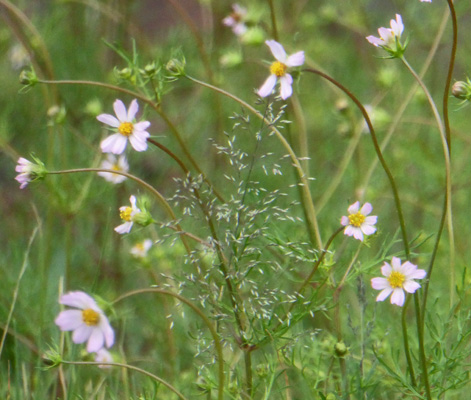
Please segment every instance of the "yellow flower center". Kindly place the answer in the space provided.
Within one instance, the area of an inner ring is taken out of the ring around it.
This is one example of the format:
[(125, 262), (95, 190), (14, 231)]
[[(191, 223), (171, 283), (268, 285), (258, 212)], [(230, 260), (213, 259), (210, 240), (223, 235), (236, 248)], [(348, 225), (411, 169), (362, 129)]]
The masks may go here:
[(399, 272), (395, 271), (393, 271), (387, 279), (388, 279), (390, 286), (394, 289), (403, 287), (403, 284), (406, 279), (405, 275)]
[(366, 217), (362, 214), (359, 212), (355, 213), (348, 216), (350, 224), (351, 225), (356, 227), (360, 227), (364, 222)]
[(115, 171), (121, 171), (121, 169), (119, 165), (117, 164), (113, 164), (111, 169)]
[(275, 61), (270, 67), (270, 72), (278, 77), (281, 77), (285, 75), (288, 67), (284, 64), (278, 61)]
[(131, 207), (126, 207), (126, 208), (120, 211), (120, 218), (125, 221), (128, 222), (132, 221), (131, 220), (131, 216), (132, 212), (133, 211)]
[(86, 309), (82, 311), (82, 318), (84, 323), (89, 326), (97, 326), (100, 320), (100, 314), (92, 309)]
[(118, 128), (119, 133), (127, 137), (131, 135), (133, 131), (133, 124), (129, 122), (122, 122)]
[(144, 245), (143, 243), (137, 243), (135, 246), (137, 251), (143, 252), (145, 250)]

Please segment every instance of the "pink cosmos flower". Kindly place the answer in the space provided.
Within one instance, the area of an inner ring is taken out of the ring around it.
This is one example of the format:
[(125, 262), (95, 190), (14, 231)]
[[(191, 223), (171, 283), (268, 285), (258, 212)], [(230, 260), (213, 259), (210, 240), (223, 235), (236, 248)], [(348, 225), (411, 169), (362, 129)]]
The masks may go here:
[(74, 309), (61, 311), (55, 320), (55, 324), (63, 331), (73, 331), (72, 338), (73, 342), (77, 344), (87, 342), (87, 351), (91, 353), (99, 351), (105, 345), (109, 348), (114, 344), (114, 332), (102, 310), (98, 306), (93, 298), (81, 291), (74, 291), (61, 296), (59, 303), (75, 308)]
[(273, 62), (270, 67), (270, 75), (258, 91), (258, 95), (262, 97), (266, 97), (271, 94), (278, 80), (280, 81), (280, 96), (284, 101), (292, 95), (292, 89), (293, 77), (286, 71), (291, 67), (295, 67), (303, 65), (304, 61), (304, 51), (300, 51), (288, 56), (285, 51), (282, 45), (274, 40), (268, 40), (264, 43), (268, 45), (273, 55), (277, 61)]
[(118, 226), (114, 229), (117, 233), (122, 234), (128, 233), (130, 232), (134, 222), (133, 218), (142, 211), (136, 206), (137, 200), (133, 194), (130, 198), (131, 207), (125, 206), (120, 207), (120, 216), (124, 223)]
[(246, 16), (247, 12), (246, 8), (242, 7), (236, 3), (232, 5), (233, 12), (227, 17), (223, 19), (223, 24), (228, 27), (232, 28), (233, 33), (237, 36), (241, 36), (247, 31), (247, 27), (244, 22), (244, 17)]
[[(124, 172), (129, 172), (129, 165), (124, 155), (120, 155), (118, 158), (112, 154), (108, 154), (107, 159), (102, 161), (100, 168), (107, 169)], [(115, 184), (121, 183), (127, 179), (127, 177), (122, 175), (106, 172), (99, 171), (97, 174), (105, 179), (105, 180)]]
[(396, 49), (396, 41), (399, 42), (404, 29), (401, 15), (396, 14), (396, 20), (391, 20), (390, 23), (391, 28), (386, 28), (382, 27), (378, 29), (379, 38), (371, 35), (366, 38), (370, 43), (377, 47), (387, 47), (392, 49), (392, 50)]
[(127, 111), (123, 102), (119, 99), (114, 102), (113, 106), (116, 116), (108, 114), (101, 114), (97, 116), (97, 120), (116, 129), (116, 133), (103, 140), (100, 145), (103, 152), (106, 153), (121, 154), (125, 150), (128, 140), (136, 151), (140, 152), (147, 150), (147, 139), (151, 136), (146, 130), (150, 125), (149, 121), (133, 122), (138, 111), (138, 104), (136, 99), (133, 100)]
[(413, 280), (416, 279), (423, 279), (426, 275), (426, 271), (422, 269), (417, 269), (417, 266), (407, 261), (403, 265), (398, 257), (393, 257), (390, 265), (389, 263), (385, 262), (381, 269), (382, 273), (385, 278), (380, 277), (371, 279), (372, 289), (381, 290), (375, 301), (383, 301), (391, 294), (391, 304), (395, 304), (399, 306), (403, 306), (405, 299), (405, 292), (413, 293), (422, 286)]
[(377, 221), (377, 216), (369, 216), (372, 210), (372, 207), (370, 203), (366, 203), (360, 208), (360, 202), (358, 201), (348, 207), (349, 216), (342, 216), (341, 221), (341, 225), (345, 226), (344, 235), (352, 236), (356, 239), (363, 241), (365, 235), (370, 235), (376, 232), (376, 227), (374, 226)]

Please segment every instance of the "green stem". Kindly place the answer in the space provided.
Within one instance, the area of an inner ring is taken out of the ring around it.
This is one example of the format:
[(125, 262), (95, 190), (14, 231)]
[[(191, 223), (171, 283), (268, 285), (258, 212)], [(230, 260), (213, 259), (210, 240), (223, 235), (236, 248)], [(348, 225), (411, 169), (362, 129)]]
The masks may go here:
[(402, 310), (402, 316), (401, 321), (403, 337), (403, 341), (405, 354), (412, 386), (415, 387), (417, 386), (415, 374), (411, 356), (410, 348), (408, 339), (407, 326), (407, 309), (410, 302), (410, 296), (408, 296)]
[(424, 332), (422, 322), (421, 312), (419, 299), (417, 290), (414, 294), (414, 301), (416, 313), (416, 322), (417, 326), (419, 345), (419, 356), (422, 372), (422, 379), (425, 389), (426, 395), (428, 400), (432, 400), (431, 392), (430, 387), (428, 376), (428, 372), (426, 360), (424, 340)]
[(126, 298), (136, 295), (146, 293), (157, 293), (174, 297), (191, 308), (203, 321), (208, 328), (212, 336), (217, 354), (219, 367), (218, 372), (218, 380), (219, 384), (218, 393), (218, 400), (223, 400), (225, 375), (224, 374), (224, 361), (222, 347), (218, 333), (209, 319), (201, 310), (190, 301), (184, 297), (176, 293), (166, 290), (155, 288), (147, 288), (133, 291), (126, 293), (115, 300), (113, 303), (116, 303)]
[(275, 9), (274, 5), (273, 0), (268, 0), (268, 3), (270, 8), (270, 12), (272, 27), (272, 35), (274, 40), (278, 42), (279, 42), (277, 25), (276, 18)]
[(60, 360), (60, 364), (77, 365), (88, 365), (105, 366), (109, 366), (122, 367), (127, 369), (136, 371), (142, 374), (147, 376), (165, 386), (170, 390), (176, 394), (181, 400), (189, 400), (174, 387), (170, 384), (161, 378), (145, 370), (138, 367), (126, 364), (121, 363), (109, 362), (85, 362)]
[(322, 77), (332, 83), (340, 89), (354, 102), (361, 112), (368, 127), (377, 156), (388, 178), (392, 190), (401, 230), (403, 243), (405, 251), (406, 257), (408, 260), (410, 257), (410, 250), (402, 207), (394, 178), (382, 154), (381, 148), (378, 143), (375, 131), (369, 116), (363, 105), (352, 92), (351, 92), (344, 86), (328, 75), (318, 70), (309, 68), (302, 71), (316, 74)]
[(185, 75), (186, 78), (199, 85), (206, 87), (232, 99), (248, 110), (264, 122), (269, 129), (274, 133), (288, 153), (292, 161), (297, 172), (305, 202), (305, 213), (308, 217), (306, 221), (311, 242), (316, 247), (323, 248), (315, 209), (309, 187), (309, 182), (299, 160), (288, 142), (277, 128), (256, 109), (241, 99), (226, 91), (220, 88), (204, 82), (190, 76)]

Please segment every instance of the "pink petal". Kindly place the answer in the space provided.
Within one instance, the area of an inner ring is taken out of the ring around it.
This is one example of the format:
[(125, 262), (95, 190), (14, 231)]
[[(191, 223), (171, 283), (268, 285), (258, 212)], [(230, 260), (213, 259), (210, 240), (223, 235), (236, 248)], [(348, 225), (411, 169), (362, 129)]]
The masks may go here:
[(376, 232), (376, 228), (373, 226), (365, 224), (362, 224), (360, 228), (362, 232), (366, 235), (370, 235)]
[(354, 238), (358, 240), (363, 241), (364, 238), (362, 230), (359, 228), (355, 228), (357, 227), (353, 228), (353, 234)]
[(392, 268), (390, 264), (386, 262), (385, 263), (381, 268), (381, 271), (383, 275), (384, 276), (389, 277), (392, 271)]
[(289, 74), (285, 74), (284, 76), (280, 77), (280, 94), (282, 99), (285, 100), (291, 96), (292, 94), (292, 84), (293, 80), (291, 75)]
[(225, 17), (222, 22), (223, 22), (224, 25), (230, 27), (234, 26), (236, 23), (235, 19), (233, 17), (229, 16), (230, 17)]
[(359, 200), (348, 207), (348, 210), (347, 210), (349, 214), (354, 214), (358, 212), (360, 207), (360, 205)]
[(395, 304), (399, 306), (403, 306), (405, 299), (405, 294), (401, 287), (396, 289), (394, 289), (392, 294), (391, 297), (391, 304)]
[(93, 328), (84, 324), (83, 324), (74, 330), (72, 337), (73, 342), (77, 344), (85, 342), (90, 336), (92, 334)]
[(276, 75), (270, 75), (259, 90), (257, 92), (260, 97), (266, 97), (271, 94), (276, 84), (276, 79), (277, 81)]
[(81, 309), (85, 309), (89, 308), (96, 309), (98, 308), (96, 303), (94, 299), (90, 296), (84, 292), (80, 291), (73, 291), (65, 294), (61, 296), (59, 303), (65, 305)]
[(377, 216), (367, 216), (365, 219), (364, 223), (368, 225), (375, 225), (377, 222)]
[(378, 295), (376, 299), (376, 301), (383, 301), (392, 293), (393, 289), (391, 288), (385, 288), (385, 289), (381, 291)]
[(413, 274), (417, 270), (417, 266), (408, 261), (406, 261), (402, 266), (401, 268), (401, 272), (407, 277), (408, 277)]
[(103, 348), (104, 342), (104, 336), (102, 330), (98, 327), (94, 327), (89, 337), (87, 345), (87, 351), (91, 353), (96, 352)]
[(114, 228), (114, 229), (117, 233), (122, 234), (129, 233), (131, 230), (133, 223), (131, 222), (126, 222), (124, 223)]
[(355, 230), (356, 228), (350, 225), (346, 226), (346, 227), (344, 231), (344, 234), (348, 236), (353, 236), (355, 232)]
[(413, 293), (421, 287), (421, 285), (414, 281), (410, 280), (406, 281), (405, 281), (403, 285), (403, 289), (409, 293)]
[(341, 219), (341, 225), (346, 226), (350, 224), (349, 218), (345, 216), (342, 216)]
[(135, 123), (133, 126), (135, 131), (144, 131), (152, 124), (148, 121), (140, 121), (142, 122)]
[(366, 39), (372, 44), (377, 47), (383, 45), (384, 43), (385, 42), (381, 39), (371, 35), (369, 36), (367, 36)]
[(127, 115), (127, 121), (131, 122), (132, 121), (134, 120), (136, 114), (137, 114), (139, 107), (136, 99), (133, 99), (131, 103), (128, 110)]
[(366, 216), (371, 213), (372, 209), (373, 209), (371, 204), (370, 203), (366, 203), (361, 207), (360, 212), (362, 215)]
[(380, 290), (390, 287), (389, 282), (386, 278), (376, 277), (378, 278), (372, 278), (371, 281), (372, 288), (376, 290)]
[(289, 67), (295, 67), (303, 65), (305, 60), (304, 51), (299, 51), (289, 56), (286, 61), (286, 65)]
[(77, 329), (83, 322), (82, 311), (78, 310), (67, 310), (60, 312), (55, 320), (55, 324), (63, 331), (71, 331)]
[(268, 40), (264, 42), (269, 46), (269, 47), (274, 57), (279, 61), (285, 64), (286, 64), (287, 56), (285, 51), (282, 45), (274, 40)]
[(400, 269), (402, 265), (401, 260), (397, 257), (392, 257), (392, 261), (391, 262), (393, 269), (397, 271), (398, 270)]
[(113, 106), (115, 113), (117, 117), (120, 122), (131, 122), (127, 120), (127, 113), (126, 108), (124, 104), (121, 100), (117, 99), (114, 103)]
[(141, 138), (140, 137), (136, 135), (133, 135), (129, 137), (130, 142), (132, 146), (136, 151), (141, 152), (146, 150), (148, 146), (146, 141), (141, 140)]
[(125, 150), (127, 143), (127, 138), (119, 133), (116, 133), (103, 140), (100, 145), (102, 152), (106, 153), (121, 154)]
[(120, 124), (120, 123), (117, 118), (109, 114), (101, 114), (96, 117), (98, 121), (99, 121), (115, 128), (118, 128)]
[(427, 274), (428, 273), (424, 270), (422, 269), (418, 269), (407, 277), (410, 279), (424, 279)]
[(113, 347), (115, 335), (113, 330), (106, 317), (102, 317), (100, 323), (100, 328), (103, 333), (106, 345), (109, 349), (112, 345)]

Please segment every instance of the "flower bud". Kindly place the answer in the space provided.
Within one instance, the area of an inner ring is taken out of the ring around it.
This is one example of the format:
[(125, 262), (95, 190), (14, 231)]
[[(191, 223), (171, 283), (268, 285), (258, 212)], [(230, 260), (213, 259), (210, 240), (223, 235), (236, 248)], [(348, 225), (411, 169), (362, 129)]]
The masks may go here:
[(471, 96), (471, 85), (468, 79), (468, 82), (460, 81), (455, 82), (452, 87), (451, 91), (453, 96), (459, 99), (464, 100), (470, 100)]
[(169, 61), (168, 62), (166, 66), (167, 71), (173, 76), (175, 77), (184, 76), (185, 74), (185, 69), (186, 61), (184, 57), (179, 58), (181, 59), (175, 58), (174, 58)]
[(29, 86), (34, 86), (38, 81), (38, 79), (34, 71), (35, 70), (22, 70), (19, 77), (19, 81), (22, 85)]
[(154, 220), (149, 212), (145, 211), (141, 211), (132, 217), (132, 221), (142, 226), (147, 226), (153, 223), (155, 221)]
[(342, 342), (337, 342), (334, 347), (334, 351), (336, 356), (340, 357), (344, 357), (348, 352), (348, 347)]

